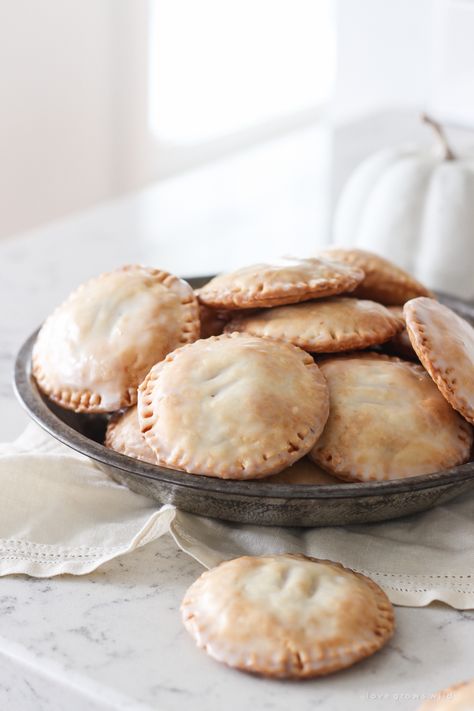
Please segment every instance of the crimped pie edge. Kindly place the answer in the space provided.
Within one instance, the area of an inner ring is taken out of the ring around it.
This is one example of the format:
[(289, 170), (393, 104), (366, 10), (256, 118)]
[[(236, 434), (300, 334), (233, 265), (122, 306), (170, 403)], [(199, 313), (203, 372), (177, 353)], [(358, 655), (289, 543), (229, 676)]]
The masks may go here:
[[(404, 308), (408, 335), (413, 348), (421, 362), (443, 396), (455, 410), (461, 414), (468, 422), (474, 425), (474, 407), (470, 406), (464, 397), (456, 392), (456, 377), (450, 368), (446, 368), (438, 363), (429, 340), (424, 331), (426, 325), (420, 318), (415, 316), (416, 301), (428, 297), (418, 297), (407, 302)], [(447, 308), (440, 304), (442, 308)], [(454, 314), (459, 318), (458, 314)]]
[[(316, 445), (308, 454), (310, 459), (325, 470), (330, 474), (343, 481), (350, 483), (378, 481), (393, 481), (397, 479), (381, 479), (375, 476), (369, 476), (360, 470), (354, 468), (351, 472), (339, 471), (336, 472), (333, 464), (329, 468), (327, 464), (328, 461), (334, 462), (334, 453), (332, 450), (324, 454), (324, 448), (315, 453)], [(394, 356), (383, 353), (375, 353), (367, 352), (359, 353), (355, 352), (341, 355), (336, 354), (332, 357), (329, 353), (327, 357), (319, 358), (318, 363), (322, 364), (327, 361), (338, 360), (360, 359), (369, 360), (381, 360), (402, 363), (421, 373), (426, 372), (422, 365), (397, 356)], [(471, 425), (460, 418), (458, 438), (464, 442), (468, 441), (472, 448), (474, 434)], [(449, 465), (452, 466), (458, 466), (467, 461), (465, 460)]]
[[(335, 353), (356, 350), (362, 350), (371, 346), (383, 344), (398, 334), (404, 327), (404, 323), (389, 311), (384, 324), (380, 323), (379, 328), (365, 328), (362, 333), (355, 330), (341, 338), (336, 336), (328, 326), (326, 331), (327, 341), (322, 345), (313, 343), (309, 337), (290, 335), (283, 332), (278, 335), (265, 332), (266, 324), (261, 329), (248, 323), (259, 314), (248, 316), (244, 313), (240, 313), (231, 319), (224, 329), (224, 333), (230, 333), (236, 331), (292, 344), (311, 353)], [(373, 302), (377, 306), (387, 309), (383, 305)], [(354, 299), (354, 301), (371, 301), (367, 299), (362, 300)]]
[[(213, 279), (195, 292), (200, 302), (206, 305), (216, 308), (222, 307), (230, 310), (242, 308), (263, 308), (300, 302), (324, 296), (330, 296), (352, 291), (361, 283), (364, 277), (364, 272), (360, 267), (346, 264), (341, 264), (344, 268), (351, 267), (351, 273), (336, 273), (331, 277), (303, 280), (290, 285), (284, 281), (275, 283), (265, 288), (264, 280), (258, 282), (253, 286), (242, 287), (234, 286), (215, 288), (211, 287)], [(232, 271), (227, 276), (232, 277)]]
[[(427, 296), (434, 298), (433, 293), (413, 276), (384, 257), (358, 247), (348, 248), (334, 246), (321, 250), (321, 255), (335, 260), (339, 259), (344, 263), (365, 270), (359, 260), (364, 260), (366, 278), (354, 289), (354, 295), (359, 297), (376, 301), (380, 293), (390, 293), (393, 297), (384, 305), (403, 305), (406, 301), (419, 296)], [(372, 281), (378, 272), (384, 278), (380, 289), (378, 285), (380, 280)], [(370, 284), (365, 286), (366, 280)]]
[[(384, 591), (370, 578), (336, 562), (299, 554), (285, 553), (280, 556), (306, 560), (336, 568), (353, 575), (369, 587), (374, 595), (374, 600), (380, 615), (380, 622), (373, 631), (374, 640), (333, 649), (326, 659), (311, 659), (311, 652), (314, 652), (315, 642), (305, 650), (293, 648), (290, 639), (287, 645), (287, 655), (279, 666), (258, 664), (256, 659), (242, 652), (240, 657), (235, 658), (231, 663), (217, 654), (212, 646), (212, 636), (206, 633), (206, 625), (199, 625), (193, 612), (193, 594), (199, 594), (202, 583), (215, 569), (230, 563), (235, 559), (224, 561), (214, 568), (203, 573), (187, 590), (180, 607), (183, 624), (198, 646), (208, 653), (212, 658), (233, 668), (270, 678), (302, 679), (323, 676), (351, 666), (378, 651), (392, 637), (395, 627), (395, 621), (393, 607)], [(278, 555), (256, 556), (266, 558), (278, 558)], [(254, 556), (242, 556), (237, 559), (250, 558)]]
[[(103, 444), (107, 448), (136, 460), (147, 462), (149, 464), (160, 465), (152, 450), (148, 446), (139, 429), (138, 422), (138, 412), (135, 413), (136, 420), (137, 434), (141, 434), (145, 451), (143, 457), (131, 452), (131, 448), (127, 446), (127, 440), (122, 437), (117, 437), (117, 431), (119, 431), (124, 418), (131, 415), (131, 409), (136, 409), (136, 405), (132, 408), (124, 411), (115, 412), (108, 421)], [(145, 456), (148, 454), (147, 449), (149, 452), (149, 456)]]
[[(197, 299), (191, 286), (184, 280), (166, 271), (141, 265), (126, 265), (110, 272), (105, 272), (84, 282), (71, 292), (67, 298), (53, 310), (44, 323), (53, 318), (69, 299), (85, 290), (90, 282), (99, 280), (117, 272), (126, 271), (144, 271), (171, 290), (177, 285), (186, 284), (189, 288), (189, 298), (182, 298), (181, 303), (184, 313), (182, 333), (180, 343), (185, 344), (190, 343), (199, 338), (200, 329), (199, 308)], [(76, 412), (91, 413), (104, 413), (111, 411), (101, 406), (101, 395), (90, 390), (76, 390), (69, 388), (54, 388), (49, 385), (49, 380), (41, 364), (37, 349), (38, 340), (41, 334), (40, 329), (32, 354), (32, 372), (41, 391), (50, 399), (62, 407)], [(129, 407), (137, 403), (137, 387), (129, 387), (123, 393), (117, 409)]]
[[(474, 683), (474, 679), (470, 681), (465, 681), (456, 683), (442, 689), (434, 693), (435, 698), (431, 698), (425, 701), (416, 711), (435, 711), (440, 708), (447, 708), (445, 704), (450, 694), (454, 694)], [(452, 705), (453, 711), (456, 711), (457, 705)], [(439, 698), (441, 695), (447, 698)], [(451, 699), (455, 702), (456, 702), (456, 699)], [(448, 709), (450, 705), (448, 700)]]
[[(289, 343), (277, 342), (281, 346), (292, 350), (298, 354), (303, 365), (309, 368), (316, 376), (319, 384), (326, 386), (325, 411), (316, 429), (310, 425), (306, 434), (301, 438), (297, 432), (288, 438), (287, 446), (291, 447), (291, 451), (267, 457), (263, 452), (260, 457), (251, 460), (252, 467), (239, 468), (239, 476), (236, 475), (235, 463), (217, 473), (215, 467), (184, 452), (178, 457), (169, 457), (160, 452), (160, 441), (153, 429), (154, 424), (160, 416), (153, 409), (152, 391), (165, 365), (179, 357), (187, 348), (201, 342), (197, 341), (174, 350), (162, 361), (153, 366), (138, 389), (138, 412), (141, 431), (147, 442), (158, 458), (166, 466), (197, 475), (204, 475), (218, 478), (242, 480), (262, 478), (278, 472), (289, 466), (309, 452), (321, 434), (329, 416), (329, 395), (325, 379), (316, 363), (306, 352)], [(241, 334), (233, 333), (210, 337), (201, 341), (208, 342), (238, 338)], [(275, 341), (263, 338), (262, 341), (274, 345)], [(252, 475), (244, 475), (250, 468)]]

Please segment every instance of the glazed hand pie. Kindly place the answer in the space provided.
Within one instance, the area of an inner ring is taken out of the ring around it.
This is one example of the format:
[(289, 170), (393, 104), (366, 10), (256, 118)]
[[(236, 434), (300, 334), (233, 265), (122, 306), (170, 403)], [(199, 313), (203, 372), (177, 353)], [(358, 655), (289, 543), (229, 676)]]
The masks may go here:
[(138, 411), (141, 429), (149, 446), (166, 465), (192, 473), (224, 478), (244, 479), (262, 477), (282, 470), (306, 454), (320, 436), (328, 415), (328, 395), (326, 383), (310, 355), (293, 346), (238, 333), (201, 340), (173, 352), (162, 362), (154, 366), (139, 389)]
[(128, 266), (100, 276), (79, 287), (45, 322), (39, 333), (33, 352), (33, 373), (41, 390), (51, 399), (66, 408), (81, 412), (110, 412), (134, 404), (137, 396), (136, 389), (152, 365), (179, 346), (194, 341), (199, 335), (198, 305), (192, 289), (186, 282), (163, 271), (139, 266)]
[(304, 485), (340, 485), (344, 483), (341, 480), (334, 477), (329, 474), (305, 456), (290, 466), (278, 473), (256, 481), (259, 485), (264, 486), (275, 484)]
[(243, 312), (232, 318), (226, 327), (225, 332), (237, 331), (289, 342), (311, 352), (329, 353), (364, 348), (385, 342), (403, 328), (400, 319), (393, 315), (383, 306), (374, 302), (342, 297), (336, 297), (332, 299), (324, 299), (273, 308), (248, 315)]
[(235, 309), (265, 307), (294, 303), (351, 291), (363, 280), (365, 274), (359, 268), (322, 258), (301, 259), (286, 258), (271, 264), (257, 264), (215, 277), (207, 285), (196, 291), (201, 302), (215, 308)]
[(408, 332), (412, 345), (420, 360), (447, 401), (470, 422), (474, 424), (474, 329), (470, 324), (445, 306), (431, 299), (419, 298), (406, 303), (404, 310)]
[(427, 700), (419, 707), (419, 711), (473, 711), (474, 707), (474, 680), (457, 684), (444, 689), (434, 694), (432, 699)]
[(326, 359), (319, 365), (327, 381), (330, 394), (330, 414), (323, 434), (311, 452), (309, 457), (335, 476), (351, 481), (389, 480), (431, 473), (463, 463), (468, 460), (472, 443), (472, 428), (455, 412), (441, 395), (422, 366), (386, 356), (360, 355)]
[[(149, 446), (140, 430), (138, 418), (137, 408), (135, 405), (124, 413), (112, 417), (107, 427), (104, 444), (111, 449), (127, 456), (160, 466), (164, 466)], [(330, 475), (305, 456), (280, 472), (262, 479), (255, 480), (255, 483), (262, 484), (319, 485), (327, 485), (342, 484), (342, 481)]]
[(137, 407), (135, 406), (125, 412), (117, 416), (112, 417), (108, 424), (104, 443), (106, 447), (125, 455), (153, 464), (159, 464), (156, 456), (147, 444), (145, 439), (140, 430), (137, 411)]
[(302, 678), (321, 676), (347, 667), (379, 650), (394, 633), (394, 609), (385, 594), (372, 580), (339, 564), (298, 555), (285, 554), (256, 557), (246, 556), (227, 561), (201, 575), (190, 587), (184, 597), (181, 607), (184, 626), (200, 647), (216, 660), (238, 669), (271, 677)]
[(373, 300), (386, 305), (401, 305), (410, 299), (420, 296), (433, 296), (429, 290), (409, 274), (388, 260), (368, 251), (354, 248), (342, 248), (334, 247), (321, 252), (322, 256), (362, 269), (366, 275), (363, 280), (354, 291), (353, 295), (359, 298)]

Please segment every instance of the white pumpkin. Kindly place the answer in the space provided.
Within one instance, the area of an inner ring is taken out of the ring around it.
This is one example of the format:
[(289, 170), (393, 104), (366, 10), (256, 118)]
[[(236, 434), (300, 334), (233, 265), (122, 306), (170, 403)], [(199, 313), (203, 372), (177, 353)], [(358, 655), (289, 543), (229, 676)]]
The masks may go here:
[(359, 166), (349, 180), (338, 203), (334, 220), (334, 242), (339, 245), (360, 247), (376, 252), (390, 259), (411, 273), (430, 288), (470, 299), (474, 299), (474, 156), (457, 157), (451, 149), (439, 124), (424, 115), (423, 120), (434, 128), (438, 139), (438, 150), (430, 152), (412, 148), (397, 148), (384, 150), (372, 156)]

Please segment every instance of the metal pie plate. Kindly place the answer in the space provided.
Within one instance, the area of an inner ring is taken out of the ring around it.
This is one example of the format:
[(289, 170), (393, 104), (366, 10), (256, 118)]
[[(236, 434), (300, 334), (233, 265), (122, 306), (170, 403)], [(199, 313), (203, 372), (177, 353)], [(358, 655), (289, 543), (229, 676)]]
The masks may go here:
[[(271, 479), (256, 481), (234, 481), (194, 475), (164, 468), (131, 458), (108, 449), (102, 445), (108, 416), (79, 414), (60, 408), (41, 394), (31, 373), (31, 354), (37, 331), (25, 341), (18, 354), (15, 362), (14, 383), (18, 398), (33, 420), (59, 441), (95, 461), (116, 481), (163, 504), (167, 503), (194, 514), (242, 523), (282, 526), (316, 526), (339, 525), (382, 521), (422, 511), (446, 502), (465, 493), (474, 487), (474, 462), (431, 474), (396, 480), (366, 483), (344, 483), (340, 485), (309, 485), (272, 483)], [(474, 324), (474, 307), (464, 301), (441, 295), (439, 299)], [(209, 277), (188, 279), (193, 287), (198, 287), (207, 281)]]

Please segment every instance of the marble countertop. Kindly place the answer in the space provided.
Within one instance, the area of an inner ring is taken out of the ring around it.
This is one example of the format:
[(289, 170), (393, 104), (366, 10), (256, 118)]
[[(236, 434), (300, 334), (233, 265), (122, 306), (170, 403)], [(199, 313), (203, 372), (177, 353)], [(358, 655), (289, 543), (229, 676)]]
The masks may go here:
[[(271, 711), (323, 709), (334, 711), (353, 709), (416, 709), (422, 697), (471, 675), (474, 650), (474, 613), (455, 611), (441, 604), (424, 609), (396, 608), (398, 631), (384, 651), (348, 670), (324, 679), (300, 683), (278, 682), (255, 678), (220, 666), (198, 650), (181, 625), (178, 609), (184, 591), (203, 569), (178, 549), (170, 537), (164, 537), (129, 555), (112, 561), (86, 577), (65, 576), (45, 581), (15, 575), (0, 580), (0, 708), (31, 711), (127, 709), (171, 711), (186, 708), (232, 711), (247, 706)], [(26, 424), (26, 417), (14, 399), (10, 381), (13, 358), (20, 344), (71, 288), (90, 276), (128, 262), (144, 262), (186, 275), (209, 273), (246, 262), (287, 253), (308, 253), (327, 240), (329, 141), (324, 128), (307, 130), (107, 204), (27, 234), (0, 242), (0, 441), (13, 439)]]

